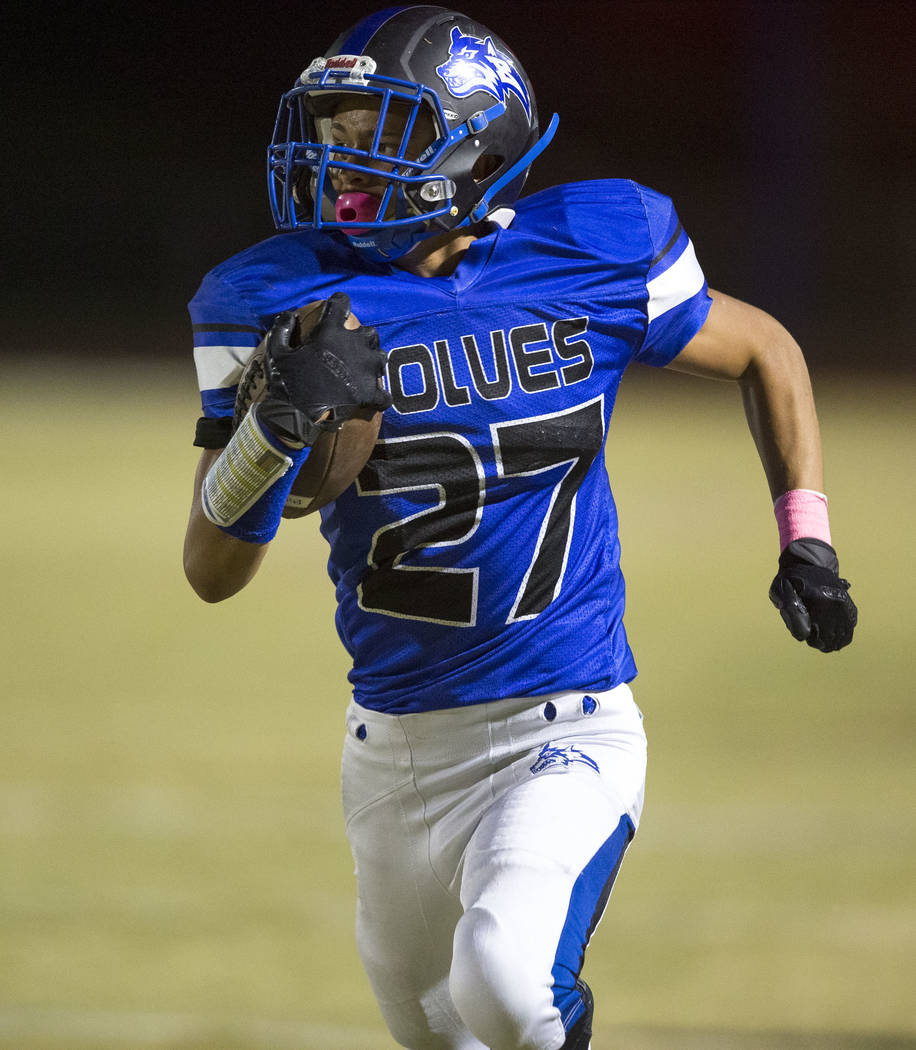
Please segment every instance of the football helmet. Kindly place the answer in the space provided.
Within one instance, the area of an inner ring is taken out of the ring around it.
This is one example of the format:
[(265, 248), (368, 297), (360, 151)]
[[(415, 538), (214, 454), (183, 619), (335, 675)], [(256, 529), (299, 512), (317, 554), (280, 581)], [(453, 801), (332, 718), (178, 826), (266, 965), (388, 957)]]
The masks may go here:
[[(343, 231), (357, 249), (379, 262), (397, 259), (426, 237), (475, 223), (517, 199), (532, 161), (551, 141), (559, 119), (555, 114), (542, 136), (531, 84), (519, 61), (498, 36), (458, 12), (430, 5), (401, 5), (375, 13), (341, 35), (324, 56), (314, 59), (281, 101), (268, 154), (268, 191), (274, 223), (279, 231), (308, 228)], [(376, 125), (358, 145), (341, 135), (334, 116), (347, 107), (378, 112)]]

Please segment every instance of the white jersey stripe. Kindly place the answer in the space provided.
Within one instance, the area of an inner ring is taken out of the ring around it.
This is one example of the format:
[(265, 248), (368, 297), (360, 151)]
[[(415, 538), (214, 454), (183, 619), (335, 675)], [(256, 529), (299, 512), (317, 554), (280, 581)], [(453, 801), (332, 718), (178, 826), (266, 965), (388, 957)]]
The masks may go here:
[(231, 387), (237, 384), (245, 367), (255, 348), (242, 346), (223, 346), (218, 345), (194, 347), (194, 357), (200, 391)]
[(705, 278), (696, 257), (692, 241), (688, 240), (687, 245), (678, 259), (660, 275), (647, 282), (649, 297), (647, 307), (648, 323), (694, 296), (703, 286)]

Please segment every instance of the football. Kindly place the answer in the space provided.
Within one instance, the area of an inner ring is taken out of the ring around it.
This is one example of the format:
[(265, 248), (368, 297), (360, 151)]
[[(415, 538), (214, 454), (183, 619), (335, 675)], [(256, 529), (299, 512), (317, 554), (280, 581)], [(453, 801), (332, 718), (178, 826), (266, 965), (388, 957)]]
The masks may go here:
[[(333, 500), (350, 485), (368, 460), (377, 439), (382, 413), (368, 407), (358, 411), (354, 417), (345, 421), (338, 430), (321, 433), (299, 471), (283, 511), (284, 518), (296, 518), (315, 512)], [(236, 427), (251, 406), (264, 396), (266, 385), (264, 362), (266, 338), (254, 351), (240, 379), (235, 405), (234, 419)], [(318, 300), (296, 310), (298, 325), (293, 331), (293, 344), (300, 343), (318, 322), (326, 300)], [(344, 326), (352, 330), (358, 328), (360, 323), (351, 311)]]

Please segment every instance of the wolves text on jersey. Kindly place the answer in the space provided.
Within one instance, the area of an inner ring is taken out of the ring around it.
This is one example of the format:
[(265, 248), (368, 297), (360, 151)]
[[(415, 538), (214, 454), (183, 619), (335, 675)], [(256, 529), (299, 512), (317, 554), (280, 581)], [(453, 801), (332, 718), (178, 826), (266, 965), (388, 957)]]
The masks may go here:
[[(471, 404), (472, 393), (485, 400), (492, 401), (507, 398), (515, 385), (530, 395), (581, 382), (591, 375), (594, 365), (593, 351), (584, 337), (590, 318), (582, 316), (554, 321), (550, 326), (542, 322), (491, 331), (488, 336), (489, 348), (484, 350), (475, 334), (463, 334), (457, 340), (435, 339), (431, 348), (421, 343), (394, 347), (388, 352), (387, 373), (394, 409), (401, 414), (424, 412), (434, 408), (443, 400), (450, 407)], [(470, 382), (459, 380), (457, 375), (464, 375)]]

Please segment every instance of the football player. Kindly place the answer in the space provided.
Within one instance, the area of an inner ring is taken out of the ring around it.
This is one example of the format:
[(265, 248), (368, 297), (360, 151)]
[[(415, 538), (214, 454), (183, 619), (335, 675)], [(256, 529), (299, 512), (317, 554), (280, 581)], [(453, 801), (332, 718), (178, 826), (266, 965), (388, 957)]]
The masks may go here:
[[(531, 84), (516, 56), (498, 36), (460, 13), (432, 6), (396, 6), (367, 17), (312, 61), (282, 99), (268, 156), (269, 197), (278, 233), (209, 272), (191, 304), (204, 413), (195, 441), (203, 450), (184, 550), (187, 579), (207, 602), (228, 598), (251, 580), (278, 528), (287, 494), (316, 437), (366, 405), (384, 413), (371, 459), (341, 496), (321, 510), (341, 639), (352, 657), (342, 791), (358, 886), (357, 936), (360, 954), (392, 1036), (410, 1050), (588, 1050), (593, 996), (580, 977), (585, 952), (642, 813), (646, 736), (630, 688), (637, 671), (626, 637), (616, 514), (602, 452), (621, 376), (632, 361), (738, 382), (774, 502), (782, 553), (770, 594), (794, 637), (826, 653), (849, 644), (857, 615), (831, 545), (815, 409), (803, 356), (793, 338), (768, 314), (708, 288), (692, 243), (667, 197), (625, 179), (567, 184), (519, 200), (528, 169), (553, 136), (558, 117), (541, 128)], [(235, 391), (244, 364), (266, 332), (267, 394), (232, 428)], [(316, 299), (330, 300), (319, 325), (298, 344), (289, 310)], [(350, 304), (363, 327), (343, 327)]]

